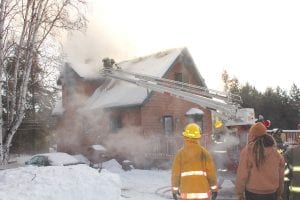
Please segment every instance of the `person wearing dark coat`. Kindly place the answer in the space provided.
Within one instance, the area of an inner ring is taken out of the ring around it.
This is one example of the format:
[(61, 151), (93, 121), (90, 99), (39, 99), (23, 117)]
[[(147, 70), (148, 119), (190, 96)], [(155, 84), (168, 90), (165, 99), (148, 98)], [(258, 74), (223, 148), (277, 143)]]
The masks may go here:
[(296, 147), (288, 149), (284, 155), (285, 160), (287, 164), (288, 168), (290, 172), (290, 177), (289, 175), (290, 180), (288, 200), (300, 200), (300, 135), (298, 135), (297, 138), (298, 145)]

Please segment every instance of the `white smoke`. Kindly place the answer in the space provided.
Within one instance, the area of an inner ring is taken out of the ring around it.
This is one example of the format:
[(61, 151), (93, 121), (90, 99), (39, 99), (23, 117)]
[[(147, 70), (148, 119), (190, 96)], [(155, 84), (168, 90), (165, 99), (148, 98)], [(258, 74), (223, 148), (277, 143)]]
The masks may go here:
[[(227, 131), (222, 134), (220, 134), (218, 140), (214, 141), (214, 142), (210, 147), (210, 153), (211, 151), (213, 158), (214, 156), (215, 163), (218, 170), (222, 170), (227, 169), (227, 165), (229, 161), (230, 162), (228, 151), (233, 149), (235, 148), (239, 148), (240, 140), (235, 134), (230, 131)], [(233, 159), (237, 160), (238, 159), (239, 159), (238, 155), (230, 155), (235, 157)]]
[(143, 136), (141, 133), (141, 128), (137, 127), (127, 127), (120, 129), (117, 133), (113, 133), (109, 134), (107, 138), (103, 141), (104, 145), (109, 151), (111, 155), (109, 156), (111, 156), (124, 159), (128, 159), (132, 161), (137, 165), (144, 165), (146, 161), (146, 154), (150, 152), (151, 150), (151, 146), (154, 145), (150, 143), (151, 139), (148, 137)]

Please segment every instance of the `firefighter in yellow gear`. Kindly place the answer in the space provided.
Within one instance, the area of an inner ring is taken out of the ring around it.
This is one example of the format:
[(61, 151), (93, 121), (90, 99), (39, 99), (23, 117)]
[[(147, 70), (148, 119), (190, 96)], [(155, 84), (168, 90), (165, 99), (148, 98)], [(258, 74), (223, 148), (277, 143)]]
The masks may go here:
[(288, 181), (290, 182), (289, 186), (289, 190), (288, 199), (291, 200), (300, 200), (300, 135), (297, 136), (298, 146), (288, 149), (284, 155), (285, 160), (288, 167), (289, 171), (285, 171), (287, 172), (285, 177), (286, 181)]
[(201, 128), (195, 123), (189, 123), (185, 128), (182, 134), (184, 137), (184, 144), (182, 148), (177, 152), (173, 161), (172, 170), (172, 188), (173, 196), (177, 194), (181, 195), (181, 199), (194, 199), (205, 200), (216, 199), (217, 194), (218, 190), (217, 181), (216, 170), (214, 162), (209, 152), (203, 147), (199, 143), (199, 139), (201, 136)]

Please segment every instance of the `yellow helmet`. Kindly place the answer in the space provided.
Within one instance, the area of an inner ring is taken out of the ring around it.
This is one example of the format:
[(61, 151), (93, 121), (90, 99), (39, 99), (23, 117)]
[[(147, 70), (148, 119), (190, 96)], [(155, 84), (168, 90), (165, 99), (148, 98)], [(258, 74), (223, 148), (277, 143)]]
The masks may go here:
[(220, 128), (224, 125), (223, 124), (221, 120), (216, 120), (215, 125), (214, 123), (215, 127), (216, 128)]
[(197, 139), (201, 137), (201, 128), (195, 123), (192, 123), (188, 124), (185, 128), (185, 129), (182, 134), (184, 135), (182, 136), (188, 137), (186, 138)]

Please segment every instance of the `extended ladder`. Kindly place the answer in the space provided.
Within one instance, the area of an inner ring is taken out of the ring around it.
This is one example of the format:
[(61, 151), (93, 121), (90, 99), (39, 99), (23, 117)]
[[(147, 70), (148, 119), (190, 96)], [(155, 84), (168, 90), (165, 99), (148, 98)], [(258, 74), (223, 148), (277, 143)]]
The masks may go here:
[(236, 111), (239, 106), (236, 102), (241, 102), (241, 97), (237, 95), (232, 94), (209, 89), (195, 85), (190, 84), (172, 80), (130, 72), (125, 71), (116, 65), (112, 59), (103, 59), (104, 67), (101, 73), (104, 76), (119, 80), (122, 80), (154, 91), (162, 93), (171, 95), (184, 100), (195, 103), (203, 107), (221, 112), (221, 113), (229, 118), (235, 118)]

